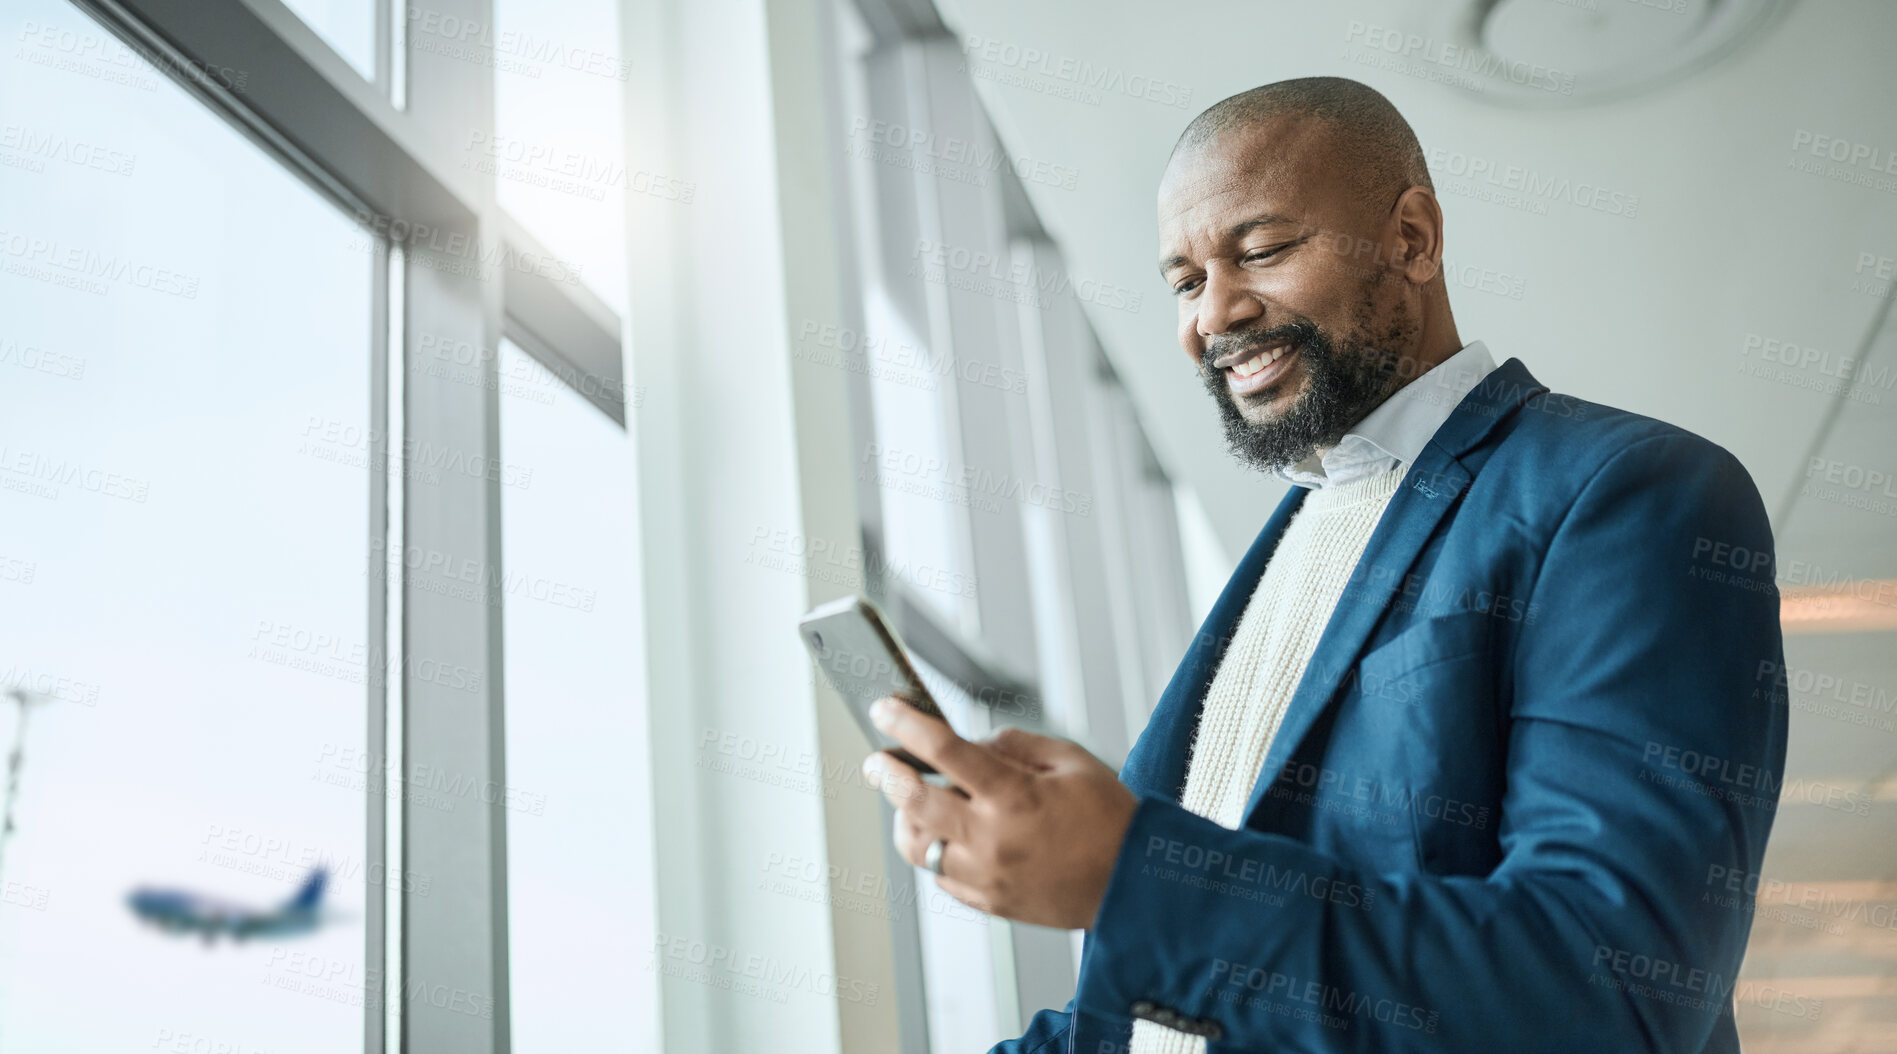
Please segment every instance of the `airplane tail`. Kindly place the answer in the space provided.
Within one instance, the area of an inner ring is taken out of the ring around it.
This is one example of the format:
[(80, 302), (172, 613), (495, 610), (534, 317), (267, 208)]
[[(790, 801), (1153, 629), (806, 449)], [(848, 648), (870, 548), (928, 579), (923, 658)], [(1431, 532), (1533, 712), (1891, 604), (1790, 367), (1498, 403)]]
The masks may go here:
[(325, 868), (319, 867), (312, 871), (288, 906), (295, 911), (314, 911), (320, 904), (325, 887), (327, 874)]

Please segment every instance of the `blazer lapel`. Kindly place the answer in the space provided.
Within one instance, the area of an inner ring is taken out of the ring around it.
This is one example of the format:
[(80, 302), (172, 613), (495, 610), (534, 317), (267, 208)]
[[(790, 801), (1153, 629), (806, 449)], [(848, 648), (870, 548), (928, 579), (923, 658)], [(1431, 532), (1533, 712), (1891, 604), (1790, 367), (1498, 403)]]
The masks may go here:
[(1148, 793), (1180, 800), (1186, 776), (1190, 744), (1206, 690), (1243, 613), (1287, 524), (1307, 493), (1306, 488), (1291, 486), (1240, 562), (1192, 642), (1122, 768), (1120, 780), (1137, 793)]
[(1310, 728), (1333, 699), (1338, 688), (1427, 543), (1473, 477), (1458, 458), (1480, 442), (1529, 397), (1548, 390), (1538, 385), (1518, 359), (1509, 359), (1467, 395), (1408, 469), (1402, 484), (1384, 512), (1350, 578), (1286, 711), (1250, 796), (1245, 813), (1248, 821)]

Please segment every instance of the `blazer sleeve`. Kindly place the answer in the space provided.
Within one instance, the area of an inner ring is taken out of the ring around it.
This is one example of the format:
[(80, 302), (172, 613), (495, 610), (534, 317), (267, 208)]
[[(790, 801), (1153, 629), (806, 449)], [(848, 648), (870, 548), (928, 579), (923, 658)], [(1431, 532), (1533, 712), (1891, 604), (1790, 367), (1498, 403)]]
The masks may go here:
[(1072, 1014), (1075, 1002), (1071, 1000), (1064, 1010), (1042, 1009), (1035, 1014), (1021, 1038), (1003, 1041), (990, 1049), (990, 1054), (1065, 1054), (1064, 1042), (1072, 1025)]
[[(1749, 928), (1750, 902), (1717, 876), (1758, 871), (1783, 771), (1786, 711), (1776, 675), (1782, 667), (1777, 595), (1769, 562), (1773, 540), (1752, 480), (1726, 451), (1684, 432), (1639, 439), (1607, 459), (1554, 522), (1531, 598), (1540, 617), (1515, 627), (1505, 787), (1497, 833), (1504, 859), (1487, 877), (1363, 873), (1290, 837), (1221, 827), (1162, 797), (1142, 796), (1098, 913), (1074, 1005), (1081, 1012), (1125, 1021), (1139, 1002), (1213, 1022), (1224, 1034), (1211, 1050), (1700, 1052), (1730, 1003)], [(1296, 893), (1271, 901), (1194, 878), (1193, 861), (1224, 861), (1223, 873), (1270, 875)]]

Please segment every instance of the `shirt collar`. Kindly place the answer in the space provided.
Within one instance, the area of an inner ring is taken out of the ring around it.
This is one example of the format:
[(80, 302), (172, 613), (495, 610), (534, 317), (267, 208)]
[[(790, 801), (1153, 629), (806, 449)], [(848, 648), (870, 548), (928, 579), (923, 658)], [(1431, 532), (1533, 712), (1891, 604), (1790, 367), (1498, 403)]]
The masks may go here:
[(1351, 428), (1337, 445), (1321, 457), (1314, 455), (1294, 465), (1278, 467), (1275, 474), (1291, 483), (1313, 489), (1345, 483), (1412, 463), (1464, 398), (1496, 365), (1482, 341), (1474, 341), (1397, 391)]

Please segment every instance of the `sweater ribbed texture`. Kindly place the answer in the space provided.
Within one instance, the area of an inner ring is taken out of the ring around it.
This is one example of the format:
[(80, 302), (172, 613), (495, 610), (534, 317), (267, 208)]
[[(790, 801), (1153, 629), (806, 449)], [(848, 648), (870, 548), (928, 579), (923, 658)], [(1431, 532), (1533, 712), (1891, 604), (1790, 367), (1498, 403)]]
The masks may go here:
[[(1342, 484), (1320, 488), (1307, 495), (1281, 537), (1207, 690), (1192, 747), (1182, 804), (1188, 810), (1230, 829), (1238, 829), (1272, 740), (1321, 637), (1379, 519), (1404, 476), (1401, 468)], [(1205, 1039), (1144, 1020), (1134, 1020), (1129, 1054), (1205, 1054)]]

